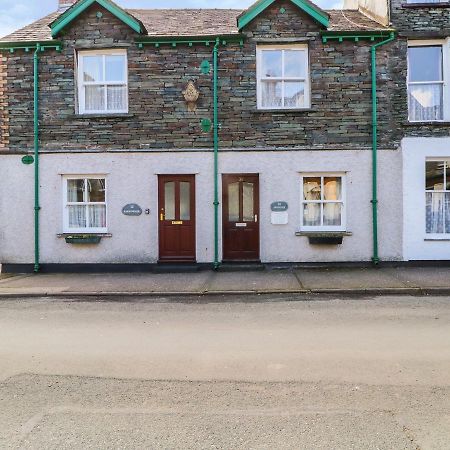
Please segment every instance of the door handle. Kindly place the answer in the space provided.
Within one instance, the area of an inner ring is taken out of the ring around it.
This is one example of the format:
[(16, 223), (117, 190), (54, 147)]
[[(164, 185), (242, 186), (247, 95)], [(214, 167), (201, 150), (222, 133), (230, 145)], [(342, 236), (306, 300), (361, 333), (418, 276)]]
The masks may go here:
[(164, 214), (162, 211), (160, 214), (160, 221), (164, 221)]
[(258, 221), (258, 216), (259, 215), (255, 214), (254, 219), (255, 223), (259, 222)]

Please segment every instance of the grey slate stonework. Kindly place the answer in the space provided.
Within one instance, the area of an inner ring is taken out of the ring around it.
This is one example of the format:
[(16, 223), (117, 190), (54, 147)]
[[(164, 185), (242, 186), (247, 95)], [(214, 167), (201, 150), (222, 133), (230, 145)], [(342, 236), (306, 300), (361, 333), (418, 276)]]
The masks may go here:
[(450, 123), (426, 123), (422, 124), (408, 123), (407, 92), (407, 61), (408, 39), (418, 40), (423, 39), (438, 39), (450, 36), (450, 7), (441, 5), (420, 5), (406, 4), (406, 0), (391, 0), (391, 20), (393, 27), (399, 32), (395, 45), (391, 47), (390, 60), (391, 72), (396, 82), (393, 102), (393, 118), (405, 137), (433, 137), (450, 136)]
[[(76, 20), (61, 38), (64, 44), (62, 52), (50, 51), (41, 54), (40, 73), (40, 137), (42, 150), (63, 150), (182, 149), (212, 149), (212, 133), (202, 133), (200, 122), (202, 118), (212, 118), (212, 74), (202, 75), (198, 67), (204, 59), (212, 60), (212, 48), (203, 46), (149, 47), (138, 49), (133, 40), (139, 36), (108, 12), (95, 4)], [(369, 149), (371, 144), (371, 105), (370, 42), (322, 42), (320, 36), (321, 26), (289, 2), (279, 0), (244, 29), (246, 39), (243, 48), (235, 43), (220, 49), (219, 113), (221, 149)], [(312, 106), (310, 110), (291, 112), (261, 112), (256, 109), (256, 43), (285, 42), (294, 39), (309, 43), (311, 67)], [(76, 111), (75, 50), (97, 47), (127, 47), (129, 70), (129, 115), (102, 117), (77, 116)], [(4, 54), (7, 83), (7, 103), (0, 106), (0, 117), (6, 115), (9, 122), (9, 139), (4, 132), (0, 140), (9, 151), (24, 151), (32, 148), (33, 138), (32, 116), (33, 102), (32, 53), (17, 52)], [(380, 148), (397, 148), (401, 135), (392, 117), (404, 120), (406, 99), (403, 87), (404, 66), (397, 57), (387, 60), (387, 52), (405, 51), (401, 42), (379, 49), (379, 72)], [(181, 93), (189, 80), (194, 80), (201, 93), (196, 112), (189, 112)], [(95, 14), (100, 10), (104, 14), (100, 20)]]

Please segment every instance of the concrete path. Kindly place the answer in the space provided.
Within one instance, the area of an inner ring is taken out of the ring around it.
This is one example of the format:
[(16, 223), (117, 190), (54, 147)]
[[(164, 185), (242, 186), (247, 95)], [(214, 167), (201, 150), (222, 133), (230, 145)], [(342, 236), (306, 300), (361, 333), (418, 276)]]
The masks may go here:
[(252, 303), (247, 296), (237, 296), (242, 301), (231, 303), (168, 303), (162, 298), (154, 301), (112, 302), (83, 302), (66, 299), (5, 299), (0, 302), (0, 448), (10, 449), (207, 449), (311, 449), (450, 450), (450, 303), (446, 297), (379, 297), (369, 301), (339, 300), (300, 302), (280, 302), (278, 297), (263, 303)]
[(191, 295), (250, 294), (291, 293), (302, 294), (377, 295), (450, 295), (450, 268), (425, 267), (421, 268), (404, 268), (339, 268), (287, 269), (240, 272), (223, 272), (203, 271), (191, 273), (161, 274), (148, 273), (104, 274), (57, 274), (23, 275), (10, 278), (0, 279), (0, 297), (26, 296), (100, 296), (105, 295), (130, 296)]

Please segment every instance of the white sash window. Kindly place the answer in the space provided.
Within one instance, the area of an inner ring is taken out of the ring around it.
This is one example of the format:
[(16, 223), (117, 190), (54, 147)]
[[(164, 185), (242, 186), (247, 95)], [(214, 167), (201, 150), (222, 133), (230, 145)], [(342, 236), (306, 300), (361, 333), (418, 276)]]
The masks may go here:
[(79, 110), (80, 114), (95, 114), (128, 113), (128, 80), (127, 59), (126, 50), (117, 49), (119, 50), (83, 51), (78, 53), (78, 88)]

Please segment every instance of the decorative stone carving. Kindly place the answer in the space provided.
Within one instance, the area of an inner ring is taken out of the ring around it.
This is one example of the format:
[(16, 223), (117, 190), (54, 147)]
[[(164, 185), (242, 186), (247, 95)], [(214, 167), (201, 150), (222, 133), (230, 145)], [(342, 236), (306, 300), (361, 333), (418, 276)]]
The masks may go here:
[(190, 111), (195, 111), (196, 109), (196, 103), (198, 100), (200, 93), (196, 87), (193, 81), (192, 80), (188, 82), (188, 83), (185, 90), (183, 91), (183, 95), (187, 103), (188, 109)]

